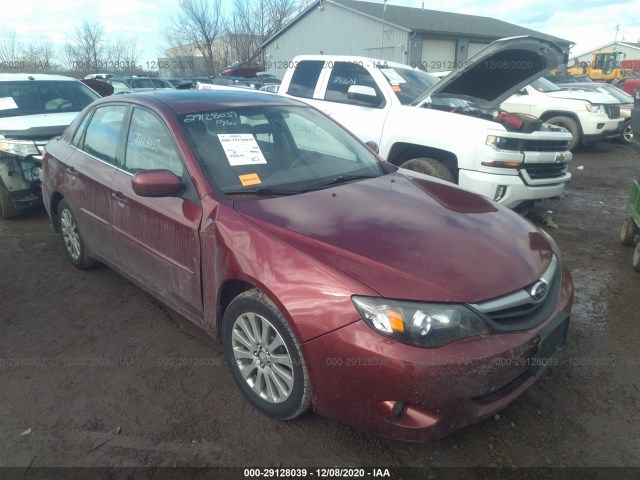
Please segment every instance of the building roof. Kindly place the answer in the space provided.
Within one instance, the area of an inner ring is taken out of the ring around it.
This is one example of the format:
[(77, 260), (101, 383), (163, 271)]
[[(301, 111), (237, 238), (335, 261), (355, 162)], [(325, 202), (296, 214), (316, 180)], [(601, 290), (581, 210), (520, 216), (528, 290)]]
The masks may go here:
[(640, 51), (640, 43), (630, 42), (614, 41), (600, 46), (596, 48), (591, 49), (578, 54), (574, 55), (569, 59), (570, 61), (578, 57), (595, 52), (604, 51), (610, 51), (615, 49), (616, 47), (623, 46), (635, 49)]
[(493, 18), (487, 17), (408, 7), (354, 0), (317, 0), (295, 18), (281, 30), (263, 43), (264, 47), (304, 16), (317, 7), (319, 3), (330, 4), (345, 8), (407, 30), (420, 33), (439, 35), (485, 38), (490, 41), (500, 38), (527, 35), (532, 35), (567, 46), (573, 43), (572, 41), (549, 35)]

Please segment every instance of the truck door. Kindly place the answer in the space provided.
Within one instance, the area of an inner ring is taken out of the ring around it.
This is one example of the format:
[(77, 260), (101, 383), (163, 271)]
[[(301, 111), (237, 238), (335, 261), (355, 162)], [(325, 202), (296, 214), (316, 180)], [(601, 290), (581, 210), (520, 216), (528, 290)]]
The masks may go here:
[[(330, 111), (330, 116), (351, 131), (363, 142), (373, 141), (379, 145), (388, 110), (387, 106), (388, 101), (384, 96), (369, 71), (363, 66), (357, 63), (342, 61), (327, 62), (327, 67), (331, 67), (329, 75), (325, 76), (319, 92), (315, 92), (323, 101), (318, 108), (323, 109), (322, 103), (331, 102)], [(355, 98), (349, 95), (349, 88), (355, 85), (373, 88), (377, 96), (370, 100)]]

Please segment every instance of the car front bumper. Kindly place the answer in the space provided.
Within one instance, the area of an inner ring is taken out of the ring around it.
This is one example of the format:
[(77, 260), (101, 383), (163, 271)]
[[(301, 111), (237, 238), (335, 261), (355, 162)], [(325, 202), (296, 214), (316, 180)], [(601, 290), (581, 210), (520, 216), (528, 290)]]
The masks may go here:
[(361, 320), (303, 344), (312, 386), (314, 410), (322, 416), (385, 436), (411, 441), (424, 441), (437, 438), (487, 417), (502, 409), (532, 385), (546, 366), (558, 363), (557, 357), (549, 357), (549, 342), (558, 342), (558, 335), (564, 337), (573, 298), (572, 283), (570, 273), (564, 269), (560, 292), (553, 313), (543, 322), (531, 330), (497, 333), (465, 339), (434, 349), (409, 346), (379, 335)]

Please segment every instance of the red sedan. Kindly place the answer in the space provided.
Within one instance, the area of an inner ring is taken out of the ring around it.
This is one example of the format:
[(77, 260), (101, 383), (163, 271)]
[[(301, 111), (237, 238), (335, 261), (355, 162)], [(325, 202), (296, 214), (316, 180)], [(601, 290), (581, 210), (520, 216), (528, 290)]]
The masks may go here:
[(100, 99), (84, 110), (64, 134), (46, 145), (43, 175), (43, 197), (55, 230), (60, 233), (69, 260), (80, 269), (100, 263), (108, 265), (222, 341), (228, 366), (241, 391), (258, 410), (279, 419), (292, 419), (312, 408), (318, 414), (384, 435), (415, 441), (437, 437), (497, 412), (530, 386), (546, 367), (559, 362), (555, 355), (565, 342), (573, 294), (571, 279), (553, 239), (508, 209), (453, 185), (385, 163), (344, 129), (311, 107), (276, 95), (239, 90), (176, 91), (169, 90)]

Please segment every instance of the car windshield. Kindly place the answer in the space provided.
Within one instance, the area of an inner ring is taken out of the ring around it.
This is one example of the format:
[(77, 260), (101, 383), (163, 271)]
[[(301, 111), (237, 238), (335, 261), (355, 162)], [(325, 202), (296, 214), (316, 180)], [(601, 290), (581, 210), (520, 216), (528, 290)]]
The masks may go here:
[(385, 66), (381, 70), (390, 85), (398, 98), (403, 105), (409, 105), (419, 98), (421, 94), (438, 82), (438, 78), (425, 72), (415, 69)]
[(550, 92), (561, 91), (561, 88), (548, 80), (542, 77), (532, 81), (530, 85), (537, 90), (541, 92), (548, 93)]
[(286, 106), (256, 106), (194, 113), (182, 115), (179, 120), (194, 152), (209, 181), (222, 192), (237, 199), (241, 199), (243, 195), (286, 195), (324, 188), (341, 183), (384, 175), (394, 167), (380, 162), (371, 151), (335, 123), (318, 112), (308, 107)]
[(38, 80), (28, 80), (26, 81), (9, 81), (0, 83), (0, 117), (8, 117), (61, 112), (78, 112), (95, 100), (101, 97), (83, 83), (77, 81), (53, 80), (42, 81)]

